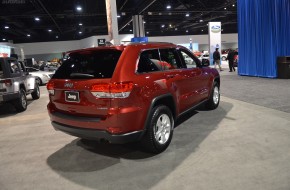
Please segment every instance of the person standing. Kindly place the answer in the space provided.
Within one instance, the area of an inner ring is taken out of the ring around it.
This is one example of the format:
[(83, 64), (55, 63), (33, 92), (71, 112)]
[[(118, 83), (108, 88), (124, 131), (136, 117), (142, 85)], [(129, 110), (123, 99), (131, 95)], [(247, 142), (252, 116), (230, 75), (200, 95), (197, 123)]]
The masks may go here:
[(234, 60), (235, 54), (234, 50), (232, 50), (230, 49), (226, 60), (228, 60), (229, 64), (229, 70), (230, 68), (229, 72), (235, 71), (235, 69), (233, 65), (234, 64)]
[(221, 69), (220, 58), (220, 54), (219, 50), (218, 52), (219, 48), (216, 48), (216, 50), (213, 54), (214, 64), (215, 69), (217, 64), (220, 70), (220, 71), (224, 71)]

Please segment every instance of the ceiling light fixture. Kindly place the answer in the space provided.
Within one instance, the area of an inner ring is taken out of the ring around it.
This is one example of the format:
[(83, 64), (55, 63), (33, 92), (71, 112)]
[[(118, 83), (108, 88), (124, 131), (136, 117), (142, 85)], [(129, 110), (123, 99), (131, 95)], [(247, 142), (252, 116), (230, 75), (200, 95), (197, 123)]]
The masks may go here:
[(175, 31), (179, 30), (177, 29), (179, 28), (175, 28)]
[(82, 31), (79, 31), (79, 34), (82, 34)]
[(50, 29), (48, 29), (48, 32), (52, 32), (52, 30)]
[(35, 21), (40, 21), (40, 18), (39, 17), (35, 17)]
[(143, 21), (144, 24), (147, 22)]
[(82, 11), (82, 7), (81, 6), (77, 6), (76, 9), (78, 11)]
[(188, 30), (185, 31), (188, 33)]
[(60, 37), (56, 36), (57, 39)]
[(167, 5), (166, 9), (167, 7), (167, 9), (171, 9), (171, 5)]
[(80, 23), (79, 22), (79, 26), (82, 26), (84, 24)]
[(188, 13), (184, 16), (189, 17), (189, 14)]
[(224, 10), (228, 9), (226, 8), (225, 6)]
[(164, 25), (160, 26), (163, 28), (166, 26)]
[(120, 18), (122, 16), (118, 15), (117, 14), (117, 18)]
[(132, 32), (132, 29), (130, 29), (130, 32)]
[(149, 34), (149, 31), (145, 32), (148, 34)]
[(32, 35), (28, 34), (27, 33), (27, 37), (30, 37)]
[(3, 28), (8, 29), (9, 29), (9, 26), (6, 26)]
[(235, 7), (235, 4), (231, 5), (234, 7)]
[(199, 22), (203, 22), (203, 20), (201, 18)]
[(7, 39), (4, 38), (1, 40), (5, 41)]

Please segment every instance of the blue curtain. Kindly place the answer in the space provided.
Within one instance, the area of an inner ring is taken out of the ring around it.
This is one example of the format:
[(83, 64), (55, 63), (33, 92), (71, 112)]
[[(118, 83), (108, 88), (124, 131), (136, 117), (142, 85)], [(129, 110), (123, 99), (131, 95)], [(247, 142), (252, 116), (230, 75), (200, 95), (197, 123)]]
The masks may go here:
[(277, 78), (277, 65), (276, 60), (278, 56), (290, 56), (290, 0), (238, 0), (238, 29), (239, 51), (239, 56), (238, 71), (239, 75), (257, 76), (262, 77)]

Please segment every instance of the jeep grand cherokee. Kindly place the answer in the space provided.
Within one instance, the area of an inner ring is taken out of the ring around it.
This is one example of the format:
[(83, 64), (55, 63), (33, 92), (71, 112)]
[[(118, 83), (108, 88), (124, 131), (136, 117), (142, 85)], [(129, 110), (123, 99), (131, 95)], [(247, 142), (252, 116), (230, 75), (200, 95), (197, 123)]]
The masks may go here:
[[(113, 143), (125, 143), (133, 141), (140, 141), (149, 151), (157, 153), (164, 151), (168, 146), (172, 138), (175, 122), (178, 117), (204, 102), (209, 109), (214, 109), (219, 105), (220, 95), (219, 89), (220, 85), (220, 79), (217, 70), (201, 65), (200, 61), (186, 48), (169, 43), (136, 43), (125, 46), (99, 47), (79, 50), (68, 52), (68, 58), (57, 71), (47, 85), (50, 101), (47, 107), (53, 127), (57, 130), (85, 139), (104, 140)], [(191, 59), (190, 64), (186, 64), (185, 58)]]

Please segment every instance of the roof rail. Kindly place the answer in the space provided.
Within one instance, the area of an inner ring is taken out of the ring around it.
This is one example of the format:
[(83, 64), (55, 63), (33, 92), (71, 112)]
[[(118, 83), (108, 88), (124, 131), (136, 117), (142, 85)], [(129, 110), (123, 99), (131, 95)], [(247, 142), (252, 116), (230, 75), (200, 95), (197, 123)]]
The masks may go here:
[(132, 42), (126, 45), (130, 45), (143, 44), (162, 44), (175, 45), (173, 43), (169, 42), (163, 42), (152, 41), (148, 42)]

